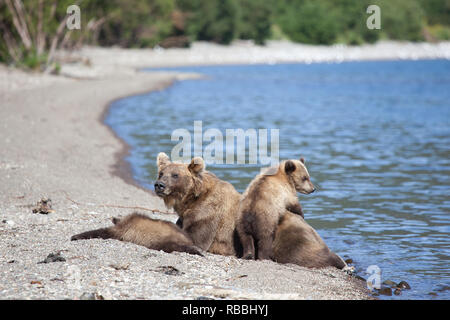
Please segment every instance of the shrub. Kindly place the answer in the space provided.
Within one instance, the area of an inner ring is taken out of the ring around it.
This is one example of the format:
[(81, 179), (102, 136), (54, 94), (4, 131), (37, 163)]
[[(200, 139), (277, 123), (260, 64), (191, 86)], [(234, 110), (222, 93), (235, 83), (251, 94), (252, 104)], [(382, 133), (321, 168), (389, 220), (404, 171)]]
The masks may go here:
[(281, 8), (281, 12), (278, 21), (283, 31), (289, 36), (291, 40), (298, 42), (314, 44), (329, 44), (334, 43), (338, 35), (338, 29), (339, 25), (337, 21), (337, 15), (325, 1), (305, 0), (307, 1), (296, 1), (289, 4), (293, 7), (287, 8)]

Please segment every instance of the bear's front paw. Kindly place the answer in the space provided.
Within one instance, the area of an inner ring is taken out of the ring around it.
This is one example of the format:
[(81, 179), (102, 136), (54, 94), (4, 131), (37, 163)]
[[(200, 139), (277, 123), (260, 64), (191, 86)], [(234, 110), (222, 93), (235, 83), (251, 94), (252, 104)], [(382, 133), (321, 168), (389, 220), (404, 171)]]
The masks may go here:
[(245, 254), (244, 254), (242, 258), (248, 260), (254, 260), (254, 255), (251, 253), (247, 253)]

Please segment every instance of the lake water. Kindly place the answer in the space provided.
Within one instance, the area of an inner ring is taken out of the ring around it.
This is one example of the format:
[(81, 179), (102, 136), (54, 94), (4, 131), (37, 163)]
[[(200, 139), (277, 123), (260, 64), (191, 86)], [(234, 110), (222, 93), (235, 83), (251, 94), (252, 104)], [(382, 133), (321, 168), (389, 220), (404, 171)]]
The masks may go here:
[[(206, 79), (178, 82), (165, 90), (122, 99), (113, 103), (106, 121), (132, 148), (129, 158), (135, 179), (145, 187), (151, 188), (156, 177), (156, 154), (161, 151), (169, 153), (178, 142), (171, 140), (172, 131), (183, 127), (193, 133), (194, 120), (203, 120), (203, 132), (210, 128), (219, 128), (223, 133), (230, 128), (279, 129), (280, 159), (304, 157), (313, 182), (318, 190), (313, 194), (299, 197), (304, 209), (306, 220), (315, 228), (332, 250), (345, 258), (352, 258), (359, 274), (365, 278), (367, 266), (376, 265), (382, 270), (382, 280), (407, 281), (413, 288), (400, 296), (382, 297), (388, 299), (450, 299), (450, 61), (436, 60), (432, 61), (399, 61), (304, 64), (256, 65), (177, 68), (171, 70), (197, 72), (206, 75)], [(212, 165), (207, 168), (219, 177), (232, 183), (238, 191), (243, 191), (249, 182), (259, 171), (259, 165)]]

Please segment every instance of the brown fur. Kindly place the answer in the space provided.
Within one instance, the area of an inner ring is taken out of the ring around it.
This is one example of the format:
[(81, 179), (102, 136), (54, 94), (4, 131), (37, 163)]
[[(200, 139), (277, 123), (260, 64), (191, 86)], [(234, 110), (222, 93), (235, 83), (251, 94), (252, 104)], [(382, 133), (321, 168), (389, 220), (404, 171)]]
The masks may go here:
[(194, 158), (189, 165), (172, 162), (166, 154), (160, 153), (157, 158), (158, 172), (158, 179), (155, 183), (155, 190), (158, 196), (162, 198), (168, 208), (173, 208), (180, 218), (177, 223), (190, 237), (195, 245), (211, 253), (226, 255), (239, 255), (239, 244), (234, 235), (236, 218), (240, 199), (240, 195), (230, 183), (221, 180), (211, 173), (205, 170), (203, 159), (198, 157)]
[(150, 249), (158, 250), (162, 250), (169, 253), (175, 251), (186, 252), (192, 254), (202, 255), (197, 247), (195, 247), (189, 236), (174, 224), (166, 221), (152, 219), (146, 216), (136, 213), (134, 213), (121, 219), (113, 218), (114, 226), (107, 228), (103, 228), (82, 233), (73, 236), (71, 240), (89, 239), (94, 238), (111, 239), (115, 239), (132, 243), (144, 246)]
[(312, 268), (320, 268), (329, 266), (333, 266), (340, 269), (344, 268), (346, 264), (340, 257), (331, 251), (313, 228), (300, 217), (286, 211), (281, 219), (275, 234), (275, 238), (273, 243), (274, 261), (281, 263), (291, 263)]
[(305, 166), (303, 158), (300, 160), (290, 160), (284, 161), (276, 168), (271, 168), (267, 171), (255, 177), (244, 193), (240, 204), (238, 216), (237, 229), (243, 248), (243, 257), (247, 259), (252, 259), (256, 257), (259, 259), (271, 259), (273, 254), (272, 249), (272, 244), (279, 221), (287, 210), (303, 216), (303, 213), (297, 197), (297, 192), (308, 194), (315, 190)]

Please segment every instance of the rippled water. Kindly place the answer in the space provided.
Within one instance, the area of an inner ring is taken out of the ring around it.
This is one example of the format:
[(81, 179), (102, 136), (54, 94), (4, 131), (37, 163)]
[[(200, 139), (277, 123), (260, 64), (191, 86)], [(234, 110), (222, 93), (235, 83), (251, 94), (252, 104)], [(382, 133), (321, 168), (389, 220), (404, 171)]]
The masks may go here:
[[(378, 265), (382, 271), (382, 280), (407, 281), (413, 289), (388, 299), (450, 299), (450, 61), (430, 61), (388, 62), (358, 62), (335, 64), (294, 64), (180, 68), (174, 70), (192, 71), (207, 75), (206, 79), (179, 82), (165, 90), (118, 100), (113, 104), (106, 122), (132, 146), (130, 161), (137, 181), (150, 188), (156, 176), (155, 157), (161, 150), (169, 154), (177, 142), (170, 141), (173, 129), (186, 128), (193, 134), (194, 120), (203, 120), (203, 130), (217, 128), (224, 132), (228, 128), (276, 128), (280, 130), (280, 159), (305, 157), (312, 180), (318, 188), (317, 192), (308, 196), (300, 196), (307, 221), (319, 232), (331, 249), (346, 258), (352, 258), (360, 275), (367, 277), (364, 273), (368, 265)], [(240, 192), (259, 171), (258, 166), (211, 165), (207, 168), (234, 185)]]

